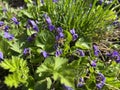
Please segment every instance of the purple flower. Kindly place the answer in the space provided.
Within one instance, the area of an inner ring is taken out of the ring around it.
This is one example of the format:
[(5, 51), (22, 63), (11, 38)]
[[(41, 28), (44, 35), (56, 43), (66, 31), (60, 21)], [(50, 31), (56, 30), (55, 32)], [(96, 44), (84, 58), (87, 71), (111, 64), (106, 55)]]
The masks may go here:
[(81, 56), (85, 56), (85, 52), (84, 54), (83, 50), (77, 49), (78, 54)]
[(37, 35), (37, 33), (35, 33), (33, 34), (26, 39), (30, 42), (34, 41)]
[(74, 41), (78, 38), (78, 34), (73, 34), (73, 41)]
[(57, 30), (58, 33), (63, 32), (63, 31), (62, 27), (58, 27)]
[(116, 63), (120, 63), (120, 56), (118, 51), (113, 51), (111, 56), (116, 59), (116, 61), (115, 59)]
[(58, 2), (58, 0), (51, 0), (54, 2)]
[(64, 34), (61, 32), (60, 31), (59, 36), (60, 38), (64, 38)]
[(64, 90), (73, 90), (71, 87), (64, 85), (63, 86)]
[(48, 53), (45, 51), (43, 51), (42, 54), (44, 58), (47, 58), (48, 57)]
[(92, 4), (90, 2), (90, 8), (92, 8)]
[(96, 67), (96, 60), (92, 60), (94, 61), (90, 61), (92, 62), (90, 63), (92, 67)]
[(100, 83), (96, 84), (96, 87), (100, 89), (104, 86), (104, 83)]
[(116, 63), (120, 63), (120, 55), (119, 57), (117, 57), (116, 61), (115, 59)]
[(4, 25), (4, 22), (2, 21), (0, 21), (0, 27)]
[(105, 0), (99, 0), (99, 4), (101, 5), (104, 1)]
[(34, 23), (36, 22), (32, 20), (28, 20), (28, 23), (31, 27), (32, 25), (33, 30), (37, 31), (38, 33), (39, 29), (36, 23)]
[(94, 55), (97, 56), (99, 55), (100, 51), (101, 50), (99, 50), (97, 45), (93, 45)]
[(8, 11), (6, 10), (8, 9), (4, 8), (2, 10), (4, 13)]
[(29, 55), (30, 53), (30, 49), (29, 48), (25, 48), (23, 52), (24, 55)]
[(84, 78), (80, 78), (77, 84), (77, 88), (78, 86), (79, 88), (83, 86), (85, 82), (84, 83)]
[(51, 24), (49, 24), (48, 27), (50, 31), (53, 31), (55, 28), (55, 26)]
[(62, 54), (62, 50), (60, 49), (61, 50), (56, 50), (55, 56), (57, 57), (61, 55)]
[(58, 36), (56, 36), (56, 41), (58, 41), (60, 37)]
[(17, 26), (19, 23), (16, 17), (14, 17), (11, 19)]
[(119, 55), (118, 51), (113, 51), (112, 56), (113, 57), (118, 57)]
[(69, 31), (71, 32), (70, 33), (73, 35), (75, 34), (75, 30), (73, 29)]
[(44, 14), (45, 19), (48, 24), (52, 24), (52, 22), (49, 16), (46, 15), (48, 14)]
[(105, 78), (103, 74), (102, 73), (98, 73), (98, 79), (103, 82), (105, 82)]
[(4, 32), (4, 38), (7, 38), (9, 40), (13, 40), (14, 38), (14, 36), (13, 35), (8, 33), (9, 32)]
[(78, 38), (78, 34), (76, 34), (74, 29), (73, 29), (69, 31), (71, 32), (69, 33), (71, 33), (73, 37), (73, 41), (74, 41)]
[(3, 59), (3, 54), (4, 53), (0, 52), (0, 59)]
[(117, 20), (115, 20), (112, 24), (116, 26), (119, 25), (120, 22)]
[(106, 78), (105, 80), (105, 78), (103, 74), (102, 73), (98, 73), (96, 80), (97, 82), (96, 87), (100, 89), (104, 86)]
[(44, 4), (44, 0), (41, 0), (41, 3)]
[(5, 26), (4, 29), (5, 32), (8, 32), (9, 26)]

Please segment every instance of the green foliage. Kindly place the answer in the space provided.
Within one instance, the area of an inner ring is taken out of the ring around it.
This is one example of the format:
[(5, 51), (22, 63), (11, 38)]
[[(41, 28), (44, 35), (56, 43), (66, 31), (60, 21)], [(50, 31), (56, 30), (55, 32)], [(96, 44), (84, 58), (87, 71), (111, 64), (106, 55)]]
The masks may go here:
[(42, 75), (43, 77), (45, 73), (49, 75), (53, 74), (52, 75), (51, 77), (56, 81), (56, 80), (60, 80), (61, 84), (63, 84), (74, 88), (74, 83), (73, 85), (74, 81), (74, 75), (71, 70), (70, 68), (69, 70), (67, 69), (66, 71), (67, 63), (68, 60), (64, 58), (56, 57), (51, 57), (47, 58), (43, 64), (38, 67), (37, 72), (41, 78)]
[[(101, 89), (106, 90), (118, 90), (120, 87), (120, 70), (119, 72), (120, 65), (116, 63), (112, 59), (114, 58), (109, 57), (112, 61), (108, 62), (106, 57), (105, 60), (100, 51), (100, 55), (98, 57), (93, 54), (92, 44), (94, 39), (96, 40), (106, 32), (108, 27), (117, 17), (115, 10), (119, 5), (114, 8), (114, 4), (116, 5), (117, 0), (112, 0), (114, 1), (106, 6), (106, 2), (109, 0), (105, 0), (101, 5), (98, 5), (98, 0), (58, 0), (58, 2), (53, 2), (53, 0), (44, 0), (44, 5), (40, 1), (42, 0), (24, 0), (26, 5), (23, 9), (17, 8), (9, 8), (9, 6), (7, 3), (6, 6), (7, 12), (3, 12), (2, 10), (4, 6), (0, 6), (0, 21), (2, 21), (6, 24), (0, 26), (0, 59), (1, 61), (0, 66), (4, 69), (0, 75), (4, 75), (3, 71), (9, 75), (4, 77), (4, 83), (9, 87), (13, 87), (17, 88), (21, 85), (23, 90), (63, 90), (63, 86), (71, 87), (74, 90), (98, 90), (96, 85), (99, 81), (97, 83), (97, 73), (99, 72), (103, 73), (106, 79), (105, 86)], [(8, 24), (9, 28), (7, 32), (14, 35), (14, 40), (9, 40), (4, 37), (5, 27)], [(49, 31), (49, 24), (45, 22), (47, 21), (45, 16), (44, 18), (45, 13), (50, 18), (52, 22), (50, 25), (54, 25), (55, 27), (53, 31)], [(62, 34), (64, 34), (64, 38), (62, 37), (63, 42), (61, 41), (56, 39), (56, 37), (61, 35), (57, 30), (59, 26), (63, 29)], [(75, 32), (78, 36), (77, 40), (73, 41), (73, 35), (70, 31), (71, 29), (75, 29)], [(16, 17), (19, 22), (19, 25), (16, 25), (11, 19), (13, 16)], [(90, 62), (96, 60), (97, 67), (92, 66)], [(34, 29), (37, 24), (39, 30), (37, 33)], [(77, 85), (79, 83), (84, 85), (80, 89)], [(59, 57), (55, 57), (55, 53), (60, 53)], [(33, 24), (28, 22), (28, 20), (34, 20)], [(80, 82), (80, 78), (84, 78), (84, 82)], [(82, 50), (85, 54), (85, 56), (81, 56)], [(56, 50), (62, 50), (62, 54)], [(25, 48), (30, 49), (25, 52)], [(33, 39), (29, 41), (28, 38)], [(2, 52), (3, 54), (3, 61), (2, 58)], [(32, 35), (36, 33), (36, 36)], [(117, 48), (119, 46), (113, 46)], [(47, 53), (43, 53), (44, 50)], [(92, 4), (92, 6), (89, 5)], [(62, 42), (62, 46), (61, 43)]]
[(86, 39), (85, 41), (83, 38), (79, 38), (79, 40), (77, 40), (77, 42), (75, 44), (76, 47), (79, 48), (83, 49), (84, 51), (84, 49), (89, 50), (90, 48), (90, 46), (91, 42)]
[(42, 30), (44, 31), (40, 31), (42, 32), (38, 34), (36, 41), (36, 46), (42, 48), (44, 50), (49, 51), (53, 51), (54, 50), (53, 46), (54, 48), (55, 41), (55, 37), (53, 33), (47, 30)]
[(5, 69), (8, 70), (10, 70), (8, 71), (12, 73), (13, 74), (9, 74), (9, 75), (5, 77), (5, 81), (4, 81), (7, 86), (12, 87), (14, 86), (16, 88), (21, 84), (27, 84), (28, 74), (29, 70), (27, 66), (27, 62), (24, 60), (18, 57), (12, 57), (12, 59), (6, 59), (0, 63), (0, 66)]
[[(101, 36), (104, 30), (105, 32), (109, 23), (110, 24), (112, 20), (115, 20), (116, 18), (116, 13), (113, 11), (112, 11), (110, 7), (114, 4), (115, 1), (106, 7), (103, 7), (103, 5), (96, 5), (97, 1), (98, 0), (90, 1), (79, 0), (73, 1), (75, 0), (69, 0), (63, 1), (65, 0), (60, 0), (57, 4), (53, 3), (48, 3), (46, 2), (50, 2), (53, 0), (45, 0), (45, 4), (42, 6), (41, 6), (43, 10), (47, 10), (46, 11), (50, 16), (52, 20), (55, 25), (59, 25), (69, 30), (72, 28), (75, 28), (77, 32), (78, 32), (80, 36), (88, 37), (92, 37), (96, 36), (96, 33), (99, 33), (99, 36), (102, 31)], [(92, 7), (90, 7), (90, 4), (92, 4)]]

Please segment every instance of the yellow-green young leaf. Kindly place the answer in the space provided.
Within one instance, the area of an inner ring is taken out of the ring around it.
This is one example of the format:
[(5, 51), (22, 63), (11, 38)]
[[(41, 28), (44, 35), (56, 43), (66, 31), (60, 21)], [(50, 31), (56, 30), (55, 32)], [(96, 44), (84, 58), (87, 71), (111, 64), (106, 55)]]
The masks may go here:
[(52, 80), (48, 77), (46, 78), (47, 82), (47, 89), (51, 89), (50, 88), (52, 84)]
[(14, 86), (16, 89), (20, 83), (18, 80), (17, 74), (15, 73), (13, 74), (9, 74), (6, 78), (5, 76), (5, 81), (4, 82), (7, 86), (12, 87)]
[(110, 21), (110, 20), (114, 20), (118, 17), (117, 16), (114, 11), (109, 10), (107, 14), (105, 15), (104, 19)]
[(11, 61), (6, 59), (0, 63), (0, 66), (5, 69), (9, 70), (11, 72), (15, 72), (17, 68), (13, 67), (15, 66), (11, 64), (13, 62)]
[(65, 64), (68, 60), (69, 59), (58, 57), (54, 57), (55, 63), (54, 70), (57, 70), (61, 68), (63, 64)]
[(0, 63), (0, 66), (5, 69), (9, 70), (9, 71), (13, 73), (11, 74), (9, 74), (9, 75), (5, 77), (5, 81), (4, 81), (7, 86), (12, 87), (14, 86), (16, 89), (19, 85), (20, 84), (27, 84), (28, 74), (29, 70), (27, 64), (28, 63), (24, 60), (18, 57), (12, 57), (12, 59), (6, 59)]

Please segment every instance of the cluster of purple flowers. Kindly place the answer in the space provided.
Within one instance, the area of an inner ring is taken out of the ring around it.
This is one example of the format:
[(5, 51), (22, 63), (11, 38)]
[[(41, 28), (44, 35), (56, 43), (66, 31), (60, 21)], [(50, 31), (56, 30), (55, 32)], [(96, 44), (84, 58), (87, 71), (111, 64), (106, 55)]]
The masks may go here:
[(100, 89), (104, 86), (106, 78), (105, 80), (105, 78), (103, 74), (102, 73), (98, 73), (96, 80), (96, 83), (97, 81), (96, 87)]
[(56, 39), (56, 45), (55, 46), (56, 50), (55, 55), (56, 57), (61, 55), (62, 53), (62, 49), (59, 48), (60, 44), (61, 43), (58, 43), (59, 40), (64, 39), (64, 35), (62, 27), (55, 28), (55, 27), (52, 23), (51, 19), (50, 18), (47, 14), (44, 14), (45, 20), (46, 21), (48, 25), (48, 29), (51, 31), (56, 30), (55, 33), (56, 31), (56, 37), (55, 35)]
[[(39, 32), (39, 28), (34, 20), (30, 20), (30, 18), (27, 23), (26, 27), (29, 28), (31, 27), (35, 32), (36, 30), (36, 32), (30, 35), (27, 39), (28, 42), (30, 42), (34, 41), (36, 37), (38, 32)], [(29, 55), (30, 53), (30, 49), (29, 48), (25, 48), (23, 52), (24, 55)]]
[(99, 56), (100, 51), (97, 45), (93, 45), (94, 54), (95, 56)]
[[(3, 37), (9, 40), (13, 40), (14, 39), (14, 35), (10, 34), (8, 31), (9, 30), (9, 26), (8, 25), (4, 25), (6, 24), (2, 21), (0, 21), (0, 27), (3, 27), (4, 32), (4, 36)], [(12, 19), (11, 18), (11, 20), (12, 20)]]
[(80, 88), (83, 86), (84, 86), (85, 82), (83, 77), (81, 78), (80, 78), (77, 84), (77, 87)]
[(115, 59), (116, 63), (120, 63), (120, 55), (118, 51), (113, 51), (111, 55), (111, 57)]
[(30, 26), (34, 31), (37, 31), (31, 35), (27, 38), (27, 41), (30, 42), (34, 41), (36, 37), (38, 32), (39, 32), (39, 28), (34, 20), (31, 20), (29, 19), (26, 26), (29, 30)]
[(98, 61), (94, 60), (92, 61), (90, 62), (92, 63), (90, 63), (92, 67), (96, 67), (96, 62)]
[(56, 28), (55, 27), (52, 23), (51, 19), (50, 18), (47, 14), (44, 14), (45, 19), (48, 25), (49, 30), (52, 31)]
[(34, 31), (39, 32), (39, 29), (37, 25), (34, 20), (28, 20), (27, 28), (28, 27), (30, 27), (31, 26), (33, 30), (36, 30)]
[(73, 30), (70, 30), (70, 34), (71, 33), (73, 37), (73, 41), (74, 41), (78, 38), (78, 34), (75, 33), (75, 29), (71, 29)]

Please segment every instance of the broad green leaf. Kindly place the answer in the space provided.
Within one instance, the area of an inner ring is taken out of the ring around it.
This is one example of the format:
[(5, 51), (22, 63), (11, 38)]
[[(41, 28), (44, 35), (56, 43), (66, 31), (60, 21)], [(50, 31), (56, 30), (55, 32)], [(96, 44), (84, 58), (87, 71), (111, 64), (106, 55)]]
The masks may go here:
[(90, 49), (89, 43), (90, 45), (90, 43), (85, 41), (83, 38), (79, 38), (79, 39), (75, 44), (76, 47), (83, 49)]
[(36, 83), (34, 89), (35, 90), (47, 90), (47, 81), (46, 80), (42, 80), (37, 82)]
[(48, 57), (43, 64), (38, 67), (37, 72), (38, 73), (40, 77), (44, 74), (42, 73), (50, 74), (54, 77), (53, 78), (55, 81), (60, 80), (61, 84), (63, 84), (74, 88), (74, 82), (73, 71), (72, 73), (71, 69), (66, 69), (67, 65), (67, 61), (69, 61), (65, 58), (57, 57)]
[(42, 30), (40, 34), (39, 32), (36, 42), (36, 46), (41, 48), (47, 51), (51, 51), (55, 48), (53, 48), (55, 43), (55, 35), (51, 32), (47, 30)]
[(54, 70), (57, 70), (61, 68), (63, 64), (65, 64), (68, 60), (69, 59), (58, 57), (56, 57), (54, 58), (55, 62)]

